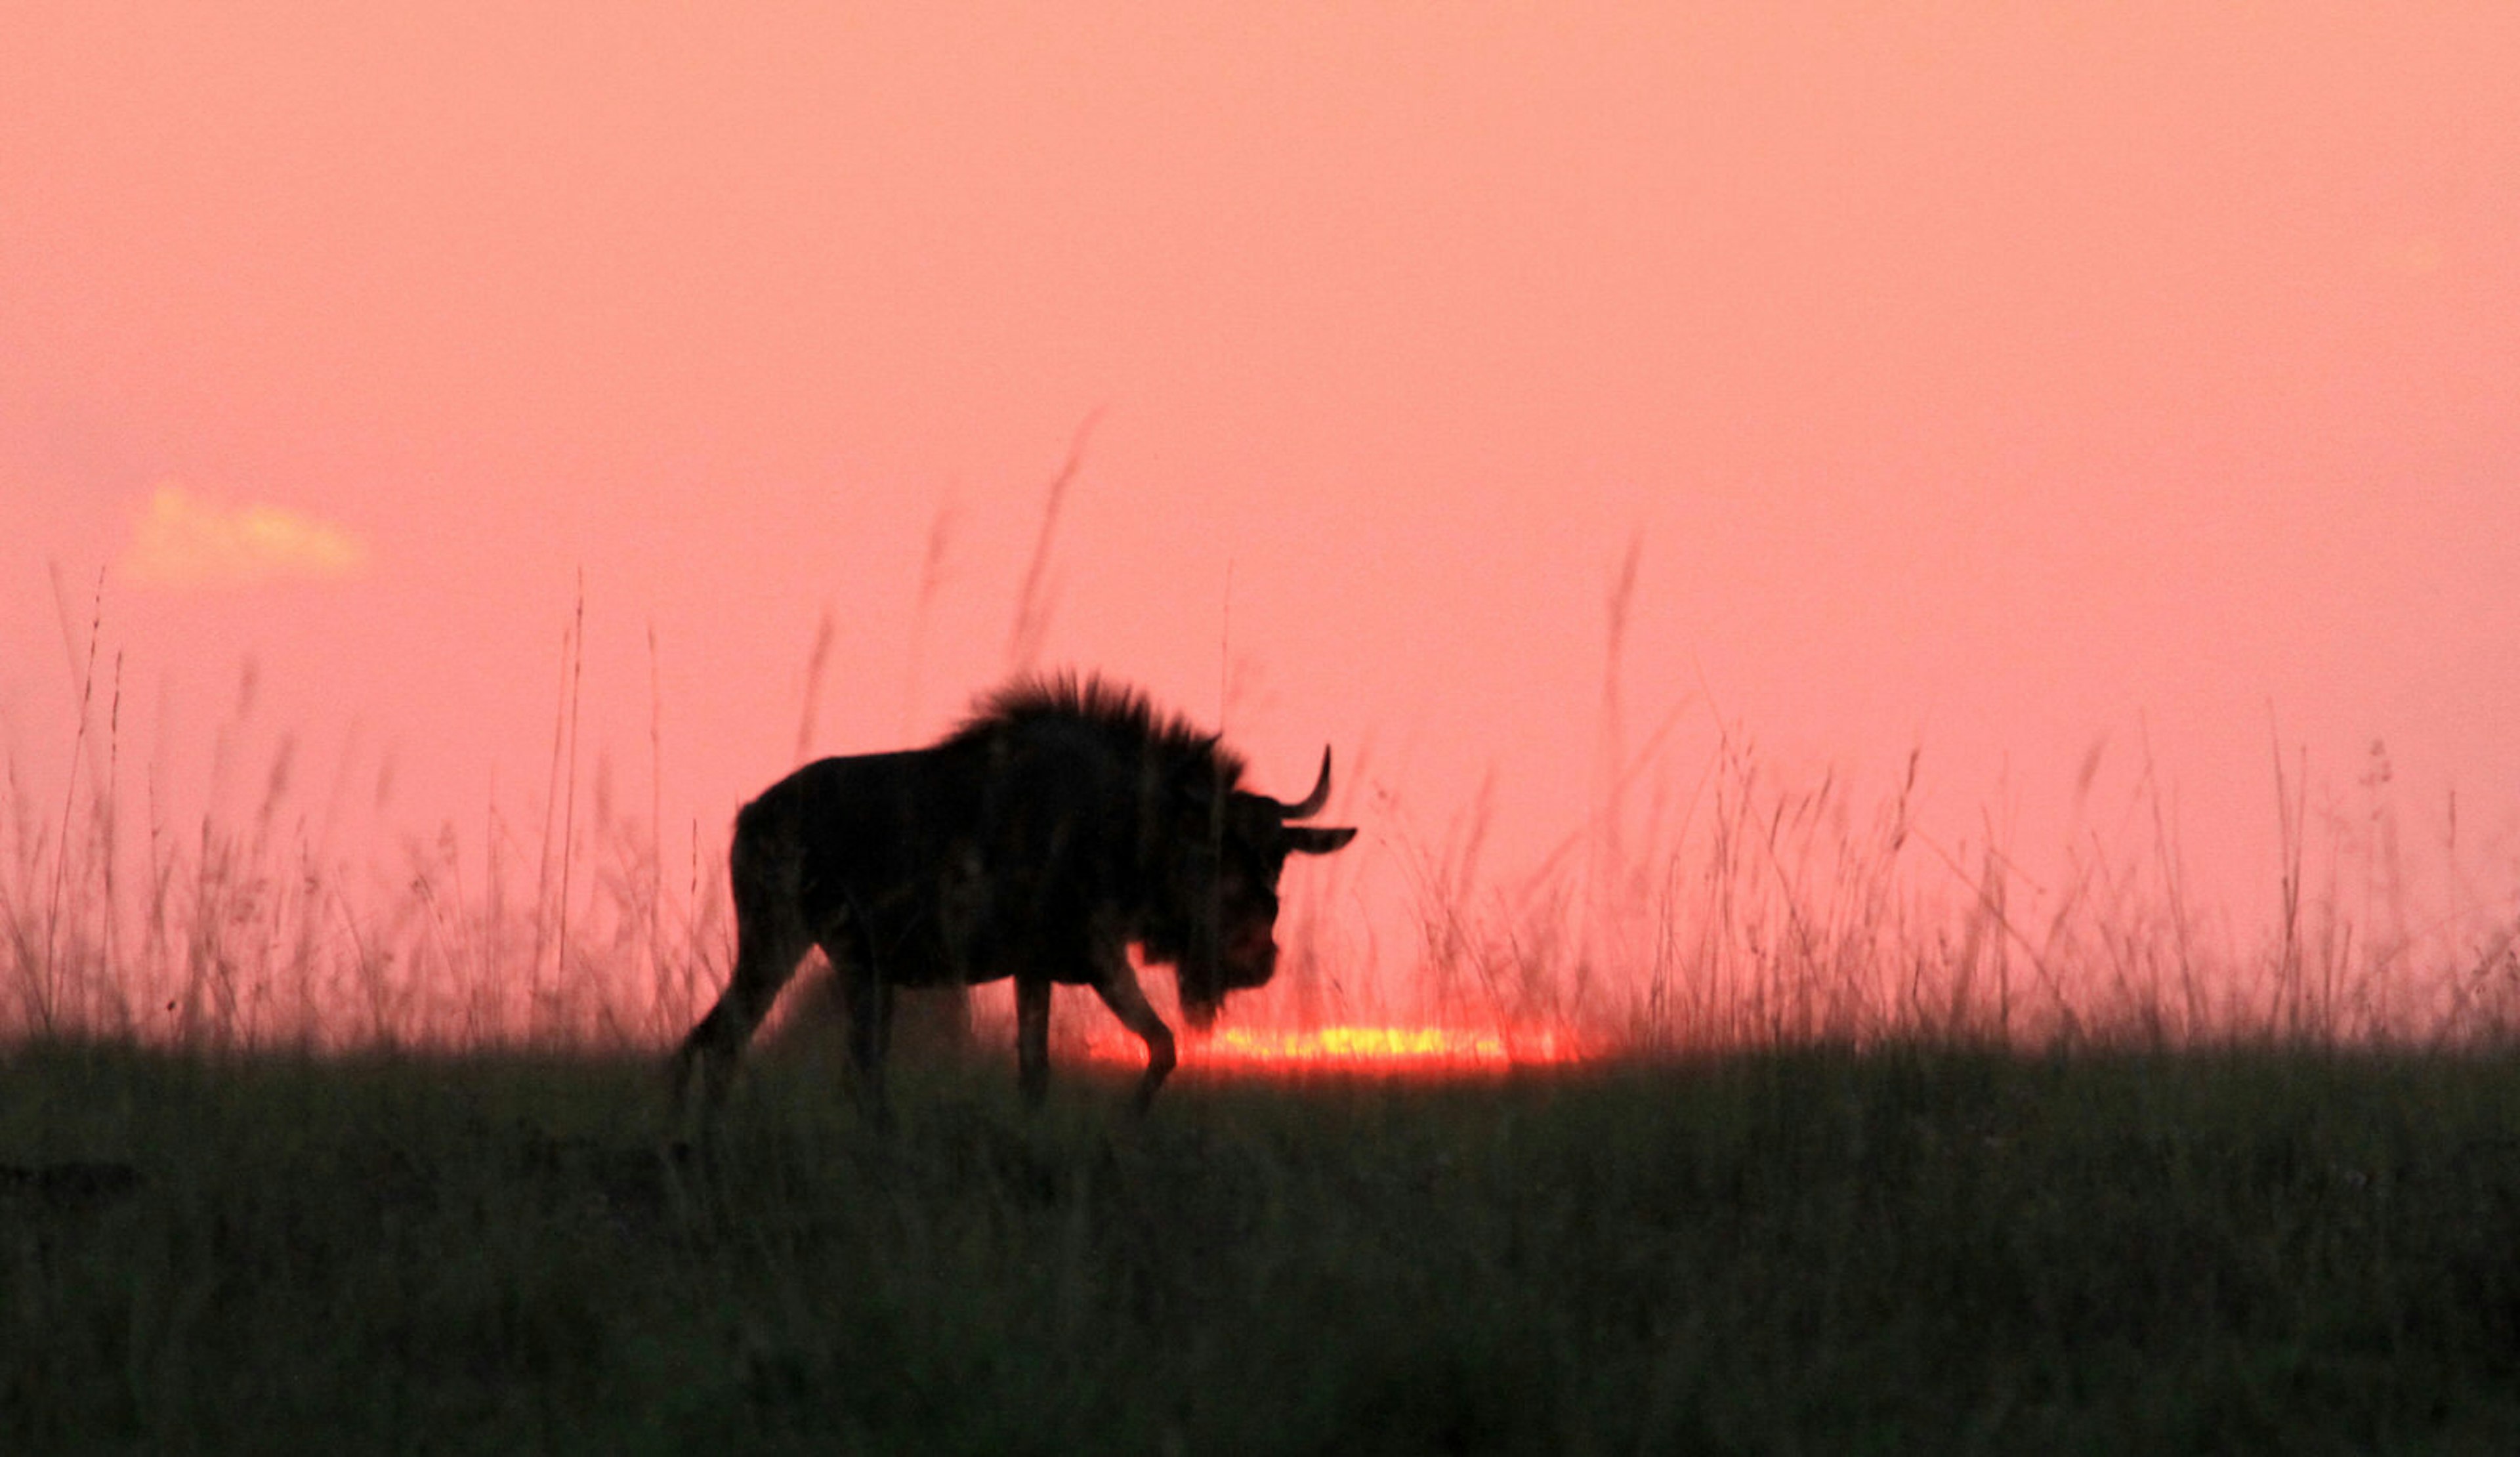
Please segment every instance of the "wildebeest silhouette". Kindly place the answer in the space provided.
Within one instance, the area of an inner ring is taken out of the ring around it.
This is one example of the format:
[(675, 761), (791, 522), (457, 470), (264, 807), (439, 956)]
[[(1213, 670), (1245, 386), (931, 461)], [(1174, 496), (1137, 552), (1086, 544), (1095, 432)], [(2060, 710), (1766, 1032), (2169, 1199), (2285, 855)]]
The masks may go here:
[(1053, 984), (1089, 985), (1148, 1051), (1134, 1102), (1143, 1111), (1177, 1062), (1174, 1035), (1143, 992), (1126, 948), (1174, 967), (1182, 1011), (1194, 1026), (1211, 1025), (1228, 992), (1263, 985), (1275, 972), (1279, 876), (1288, 854), (1325, 854), (1348, 843), (1356, 830), (1299, 825), (1327, 803), (1331, 774), (1328, 749), (1314, 790), (1292, 804), (1239, 788), (1246, 764), (1218, 738), (1155, 708), (1142, 693), (1100, 678), (1020, 680), (987, 697), (958, 729), (928, 749), (820, 759), (780, 780), (737, 814), (730, 862), (739, 949), (729, 986), (681, 1045), (673, 1074), (679, 1108), (698, 1070), (709, 1108), (721, 1102), (742, 1050), (809, 947), (824, 949), (840, 989), (859, 1090), (878, 1108), (893, 988), (1016, 980), (1018, 1087), (1032, 1104), (1046, 1092)]

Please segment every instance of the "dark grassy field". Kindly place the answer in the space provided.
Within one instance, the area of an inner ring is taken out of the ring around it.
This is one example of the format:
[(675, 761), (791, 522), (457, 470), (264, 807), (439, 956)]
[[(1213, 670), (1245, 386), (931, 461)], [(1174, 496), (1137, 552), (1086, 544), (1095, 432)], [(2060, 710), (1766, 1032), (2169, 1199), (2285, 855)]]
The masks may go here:
[(1937, 1050), (1782, 1053), (1463, 1083), (1179, 1081), (1144, 1123), (1120, 1114), (1116, 1088), (1070, 1076), (1039, 1116), (1018, 1111), (1004, 1068), (897, 1069), (892, 1130), (872, 1132), (808, 1057), (755, 1063), (707, 1157), (665, 1159), (652, 1063), (531, 1057), (239, 1058), (85, 1046), (16, 1050), (0, 1084), (0, 1451), (1174, 1452), (2520, 1450), (2520, 1062), (2261, 1053), (2020, 1058)]

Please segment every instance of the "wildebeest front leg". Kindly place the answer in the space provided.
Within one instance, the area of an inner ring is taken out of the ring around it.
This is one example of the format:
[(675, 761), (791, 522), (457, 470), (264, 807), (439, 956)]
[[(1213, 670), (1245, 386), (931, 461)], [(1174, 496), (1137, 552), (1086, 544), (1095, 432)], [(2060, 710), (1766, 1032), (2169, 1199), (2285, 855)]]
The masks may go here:
[(1174, 1033), (1151, 1007), (1125, 954), (1115, 953), (1104, 957), (1095, 986), (1104, 1003), (1131, 1032), (1139, 1036), (1148, 1048), (1148, 1060), (1133, 1102), (1138, 1112), (1145, 1112), (1178, 1060)]
[(1025, 1105), (1037, 1108), (1046, 1098), (1049, 1070), (1048, 1035), (1053, 1000), (1053, 983), (1046, 979), (1020, 975), (1016, 980), (1018, 1086)]

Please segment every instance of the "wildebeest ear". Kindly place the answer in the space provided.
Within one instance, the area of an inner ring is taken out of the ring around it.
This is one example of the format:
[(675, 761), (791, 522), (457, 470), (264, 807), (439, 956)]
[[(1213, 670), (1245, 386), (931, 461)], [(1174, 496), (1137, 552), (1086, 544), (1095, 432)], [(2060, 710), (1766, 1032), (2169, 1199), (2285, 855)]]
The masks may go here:
[(1325, 854), (1337, 850), (1352, 841), (1358, 832), (1353, 827), (1333, 828), (1303, 826), (1287, 826), (1283, 832), (1288, 850), (1294, 853)]

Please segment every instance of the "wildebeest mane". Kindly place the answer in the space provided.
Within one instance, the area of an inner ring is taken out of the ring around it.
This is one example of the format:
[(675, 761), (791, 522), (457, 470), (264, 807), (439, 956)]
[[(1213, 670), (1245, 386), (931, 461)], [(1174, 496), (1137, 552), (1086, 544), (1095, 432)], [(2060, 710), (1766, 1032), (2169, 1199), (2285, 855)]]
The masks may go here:
[(1100, 677), (1066, 672), (1019, 679), (984, 696), (945, 742), (949, 745), (984, 742), (1006, 731), (1054, 722), (1085, 726), (1105, 735), (1125, 756), (1180, 769), (1205, 768), (1223, 790), (1238, 788), (1247, 764), (1238, 753), (1224, 746), (1219, 735), (1202, 731), (1185, 717), (1157, 709), (1143, 692)]

